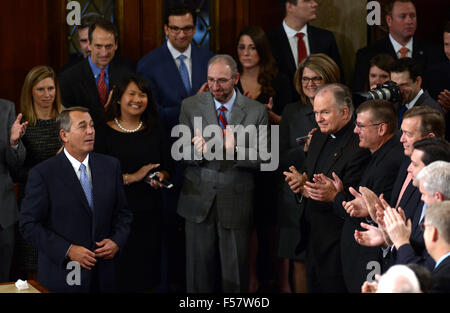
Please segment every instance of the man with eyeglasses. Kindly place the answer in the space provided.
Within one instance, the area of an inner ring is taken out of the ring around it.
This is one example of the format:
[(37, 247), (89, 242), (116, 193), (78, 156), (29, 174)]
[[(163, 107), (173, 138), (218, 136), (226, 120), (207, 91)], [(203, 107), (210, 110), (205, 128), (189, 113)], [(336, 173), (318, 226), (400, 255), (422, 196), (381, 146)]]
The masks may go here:
[[(217, 55), (209, 61), (207, 80), (209, 91), (188, 98), (183, 101), (180, 114), (180, 124), (190, 130), (192, 141), (183, 142), (182, 150), (190, 157), (184, 160), (187, 165), (184, 175), (184, 181), (178, 205), (178, 213), (185, 218), (186, 250), (187, 292), (202, 293), (220, 291), (236, 293), (249, 292), (249, 246), (253, 219), (255, 179), (254, 175), (261, 165), (260, 148), (264, 138), (259, 136), (260, 126), (268, 126), (268, 114), (265, 106), (241, 94), (235, 87), (239, 79), (237, 64), (230, 55)], [(256, 133), (244, 142), (235, 139), (231, 126), (256, 127)], [(257, 137), (259, 146), (252, 144)], [(220, 282), (218, 287), (215, 282)]]
[(88, 108), (96, 126), (105, 123), (105, 107), (108, 101), (108, 96), (114, 85), (124, 77), (131, 75), (134, 72), (125, 63), (113, 60), (118, 47), (118, 32), (116, 26), (109, 21), (103, 19), (99, 19), (89, 26), (89, 44), (90, 55), (82, 61), (60, 73), (58, 80), (60, 86), (62, 103), (66, 107), (80, 106)]
[[(164, 124), (169, 142), (173, 143), (175, 139), (170, 136), (172, 128), (179, 123), (178, 118), (180, 113), (181, 103), (184, 99), (201, 91), (205, 91), (208, 61), (214, 54), (209, 50), (197, 47), (192, 41), (196, 30), (196, 13), (190, 7), (180, 4), (167, 9), (164, 24), (164, 31), (168, 40), (159, 47), (141, 58), (137, 66), (137, 73), (149, 82), (152, 89), (155, 102), (157, 106), (159, 117)], [(175, 161), (172, 180), (174, 187), (163, 191), (164, 210), (165, 218), (168, 224), (163, 229), (167, 232), (164, 236), (165, 240), (163, 251), (163, 257), (167, 254), (167, 259), (164, 263), (168, 262), (168, 282), (164, 277), (167, 275), (163, 273), (163, 283), (162, 290), (167, 289), (169, 284), (183, 286), (185, 281), (179, 281), (179, 277), (184, 277), (184, 241), (183, 232), (178, 229), (183, 229), (184, 221), (175, 213), (182, 182), (183, 165)]]

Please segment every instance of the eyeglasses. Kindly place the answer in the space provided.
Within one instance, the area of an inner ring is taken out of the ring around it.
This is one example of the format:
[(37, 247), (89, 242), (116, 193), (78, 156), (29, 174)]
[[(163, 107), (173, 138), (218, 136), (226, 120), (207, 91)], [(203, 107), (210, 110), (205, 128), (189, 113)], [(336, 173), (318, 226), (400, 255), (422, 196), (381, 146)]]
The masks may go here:
[(355, 122), (355, 127), (357, 127), (362, 130), (366, 128), (366, 127), (373, 126), (377, 126), (385, 123), (383, 122), (377, 123), (366, 125), (364, 125), (356, 121)]
[(182, 28), (175, 26), (173, 26), (169, 25), (168, 27), (170, 30), (171, 31), (176, 34), (180, 33), (182, 31), (186, 34), (190, 33), (194, 30), (194, 26), (192, 25), (186, 26)]
[(302, 81), (305, 85), (309, 83), (311, 81), (315, 84), (316, 84), (320, 83), (323, 79), (323, 78), (319, 76), (311, 77), (304, 77), (306, 76), (302, 77)]
[(234, 78), (232, 77), (228, 79), (224, 78), (220, 78), (216, 80), (212, 78), (209, 78), (208, 76), (207, 80), (208, 84), (213, 85), (215, 84), (213, 83), (217, 83), (219, 85), (223, 85), (225, 84), (232, 79)]

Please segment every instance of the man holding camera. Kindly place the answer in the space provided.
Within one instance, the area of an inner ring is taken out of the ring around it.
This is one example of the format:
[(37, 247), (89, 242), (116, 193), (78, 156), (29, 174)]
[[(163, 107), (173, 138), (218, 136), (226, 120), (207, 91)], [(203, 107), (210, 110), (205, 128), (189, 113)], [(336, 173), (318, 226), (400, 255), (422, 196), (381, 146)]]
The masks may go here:
[(399, 126), (401, 125), (403, 118), (403, 114), (409, 109), (415, 106), (427, 105), (443, 113), (442, 109), (436, 101), (432, 99), (428, 92), (422, 89), (422, 75), (420, 65), (411, 58), (404, 58), (402, 59), (398, 59), (394, 64), (390, 72), (391, 76), (391, 80), (395, 82), (399, 86), (402, 97), (401, 105), (398, 109)]

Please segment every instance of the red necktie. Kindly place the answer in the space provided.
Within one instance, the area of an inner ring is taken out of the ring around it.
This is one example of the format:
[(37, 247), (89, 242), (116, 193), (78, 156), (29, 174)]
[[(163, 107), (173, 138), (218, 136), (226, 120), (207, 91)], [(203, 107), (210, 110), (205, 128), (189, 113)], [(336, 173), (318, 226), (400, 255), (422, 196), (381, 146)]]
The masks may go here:
[(407, 53), (409, 50), (408, 48), (404, 47), (403, 47), (399, 50), (401, 54), (400, 58), (405, 58), (407, 57)]
[(303, 33), (297, 33), (296, 36), (298, 39), (298, 48), (297, 46), (298, 52), (298, 64), (300, 64), (303, 60), (303, 59), (307, 57), (306, 45), (303, 39), (304, 35)]
[(219, 109), (220, 113), (219, 114), (219, 124), (223, 131), (223, 135), (225, 134), (225, 130), (227, 125), (227, 119), (226, 121), (225, 111), (227, 111), (227, 108), (225, 106), (221, 106)]
[(105, 106), (107, 99), (107, 90), (105, 80), (104, 81), (105, 71), (101, 69), (100, 78), (97, 86), (101, 104), (103, 105), (101, 106)]

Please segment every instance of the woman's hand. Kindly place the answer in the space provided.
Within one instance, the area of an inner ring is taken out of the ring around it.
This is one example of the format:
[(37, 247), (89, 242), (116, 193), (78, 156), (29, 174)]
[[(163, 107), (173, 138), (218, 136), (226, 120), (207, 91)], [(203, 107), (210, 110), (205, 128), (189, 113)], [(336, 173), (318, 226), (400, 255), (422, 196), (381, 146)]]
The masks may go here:
[(132, 174), (124, 174), (124, 180), (125, 184), (129, 184), (133, 183), (138, 182), (144, 179), (152, 169), (159, 167), (160, 164), (154, 164), (150, 163), (148, 164), (143, 166), (136, 172)]
[(21, 123), (22, 116), (24, 116), (20, 112), (16, 119), (11, 128), (10, 145), (12, 146), (16, 146), (24, 135), (26, 131), (28, 125), (28, 121)]

